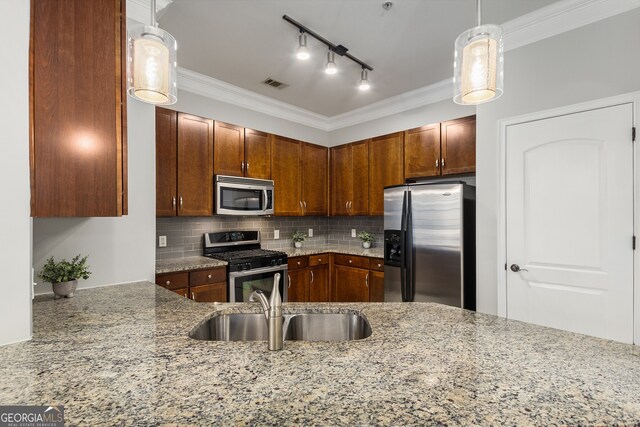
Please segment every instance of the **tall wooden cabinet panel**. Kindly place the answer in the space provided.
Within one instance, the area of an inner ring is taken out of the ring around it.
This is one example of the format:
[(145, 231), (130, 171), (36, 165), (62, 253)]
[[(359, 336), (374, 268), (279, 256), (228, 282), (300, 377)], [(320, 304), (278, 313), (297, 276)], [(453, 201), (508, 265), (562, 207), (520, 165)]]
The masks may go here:
[(300, 183), (301, 179), (300, 162), (300, 142), (296, 140), (291, 139), (274, 135), (272, 139), (272, 178), (274, 182), (275, 215), (286, 216), (297, 216), (301, 215), (301, 187)]
[(369, 215), (384, 215), (384, 186), (401, 185), (404, 181), (403, 164), (403, 134), (399, 132), (393, 134), (372, 138), (369, 142)]
[(126, 78), (125, 41), (126, 27), (125, 0), (31, 0), (30, 76), (30, 128), (31, 214), (35, 217), (56, 217), (119, 216), (127, 214), (126, 132)]
[(369, 158), (368, 154), (369, 150), (369, 140), (352, 143), (352, 190), (351, 203), (349, 206), (349, 215), (367, 215), (369, 211)]
[(328, 148), (308, 143), (301, 143), (301, 162), (303, 215), (311, 215), (326, 216), (328, 213), (328, 194), (327, 190), (328, 182)]
[(440, 161), (441, 157), (440, 146), (440, 123), (429, 125), (405, 131), (404, 144), (404, 164), (405, 178), (412, 178), (434, 176), (440, 175)]
[(303, 268), (298, 270), (292, 270), (288, 272), (288, 281), (287, 298), (288, 302), (305, 302), (309, 301), (309, 291), (308, 272), (306, 268)]
[(177, 180), (178, 184), (178, 216), (208, 216), (213, 215), (213, 139), (214, 125), (212, 120), (186, 114), (178, 113), (178, 136), (177, 140), (178, 154)]
[(269, 134), (260, 131), (249, 129), (245, 129), (244, 143), (245, 169), (245, 176), (250, 178), (263, 179), (271, 179), (271, 146)]
[(334, 288), (334, 300), (337, 302), (369, 302), (369, 270), (349, 267), (338, 265), (334, 265), (332, 284)]
[(475, 172), (476, 156), (475, 148), (476, 138), (476, 115), (445, 122), (441, 123), (442, 175), (446, 175)]
[(353, 181), (351, 155), (351, 144), (331, 148), (331, 215), (338, 216), (344, 216), (349, 214), (348, 204), (351, 199)]
[(175, 216), (177, 213), (177, 120), (178, 112), (158, 107), (156, 107), (156, 216)]
[(215, 121), (214, 142), (214, 151), (213, 155), (214, 165), (214, 174), (221, 175), (244, 176), (245, 168), (245, 137), (244, 128), (223, 122)]
[(329, 265), (326, 264), (308, 268), (309, 274), (309, 295), (308, 302), (326, 302), (330, 301), (330, 272)]

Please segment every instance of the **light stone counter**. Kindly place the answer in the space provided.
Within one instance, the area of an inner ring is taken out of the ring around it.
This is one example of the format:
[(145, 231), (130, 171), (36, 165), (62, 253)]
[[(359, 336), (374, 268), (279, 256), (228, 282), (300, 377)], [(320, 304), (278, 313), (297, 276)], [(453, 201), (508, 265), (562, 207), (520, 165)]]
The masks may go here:
[(377, 246), (369, 249), (365, 249), (361, 247), (357, 247), (345, 245), (334, 245), (329, 244), (325, 245), (321, 245), (310, 247), (305, 247), (297, 249), (295, 248), (291, 248), (279, 249), (287, 253), (288, 257), (305, 256), (323, 253), (337, 253), (341, 254), (361, 256), (365, 257), (382, 258), (384, 257), (383, 247), (379, 247)]
[(222, 267), (227, 266), (228, 262), (197, 255), (196, 257), (190, 257), (162, 260), (156, 260), (156, 274), (170, 273), (177, 272), (200, 269)]
[(365, 425), (574, 425), (631, 424), (640, 422), (640, 351), (632, 346), (478, 314), (451, 307), (425, 303), (353, 304), (285, 304), (285, 312), (312, 307), (317, 310), (356, 309), (370, 321), (374, 333), (366, 340), (347, 342), (285, 342), (284, 351), (270, 353), (265, 342), (232, 343), (195, 341), (188, 337), (189, 330), (216, 311), (260, 311), (256, 304), (210, 304), (196, 303), (147, 282), (77, 291), (76, 298), (56, 300), (40, 296), (33, 306), (34, 322), (33, 341), (0, 347), (0, 403), (30, 405), (64, 404), (68, 425)]

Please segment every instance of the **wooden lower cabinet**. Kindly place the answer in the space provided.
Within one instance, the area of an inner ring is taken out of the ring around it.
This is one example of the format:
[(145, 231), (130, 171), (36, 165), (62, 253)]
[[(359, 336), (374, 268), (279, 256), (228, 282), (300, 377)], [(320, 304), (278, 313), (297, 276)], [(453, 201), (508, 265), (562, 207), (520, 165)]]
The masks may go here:
[(384, 302), (384, 273), (377, 271), (370, 271), (369, 288), (369, 302)]
[(329, 264), (308, 268), (309, 274), (309, 295), (308, 302), (326, 302), (330, 301), (330, 275)]
[(287, 302), (305, 302), (309, 301), (309, 284), (308, 277), (309, 273), (307, 268), (298, 269), (289, 271), (288, 276)]
[(364, 269), (348, 267), (335, 264), (333, 272), (333, 278), (332, 282), (334, 291), (334, 301), (339, 302), (369, 302), (369, 289), (370, 271)]
[(156, 275), (156, 284), (194, 301), (199, 302), (227, 302), (226, 266), (217, 268), (159, 274)]

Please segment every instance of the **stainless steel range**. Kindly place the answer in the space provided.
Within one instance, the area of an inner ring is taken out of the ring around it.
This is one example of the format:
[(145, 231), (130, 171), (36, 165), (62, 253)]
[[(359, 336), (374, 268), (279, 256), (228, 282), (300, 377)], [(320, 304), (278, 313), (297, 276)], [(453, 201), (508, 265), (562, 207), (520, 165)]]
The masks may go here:
[(268, 297), (271, 292), (275, 273), (280, 272), (280, 292), (284, 302), (288, 301), (287, 288), (287, 256), (284, 252), (262, 249), (260, 245), (260, 231), (231, 231), (227, 232), (204, 233), (204, 256), (221, 260), (228, 262), (227, 272), (228, 278), (228, 294), (229, 302), (247, 302), (252, 292), (260, 289)]

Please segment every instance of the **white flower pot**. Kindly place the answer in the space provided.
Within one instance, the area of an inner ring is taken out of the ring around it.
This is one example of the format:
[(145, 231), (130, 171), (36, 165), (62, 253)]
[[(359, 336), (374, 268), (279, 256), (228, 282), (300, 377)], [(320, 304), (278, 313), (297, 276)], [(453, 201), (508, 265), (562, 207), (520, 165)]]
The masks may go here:
[(363, 242), (362, 245), (363, 248), (368, 249), (371, 247), (371, 242)]
[(302, 248), (302, 242), (294, 242), (295, 249), (296, 248)]
[(77, 280), (71, 280), (73, 281), (61, 282), (52, 284), (52, 288), (54, 293), (54, 298), (57, 299), (65, 297), (66, 298), (71, 298), (73, 297), (77, 287)]

